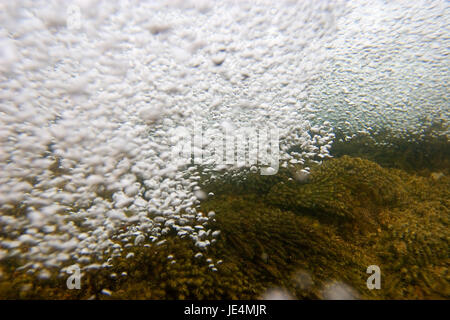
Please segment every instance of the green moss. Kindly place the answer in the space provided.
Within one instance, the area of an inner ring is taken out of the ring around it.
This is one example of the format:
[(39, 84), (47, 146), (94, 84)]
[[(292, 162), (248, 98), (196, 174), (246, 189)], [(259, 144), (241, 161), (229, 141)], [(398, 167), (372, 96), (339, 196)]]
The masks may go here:
[(443, 171), (446, 175), (450, 174), (450, 142), (445, 132), (448, 131), (448, 124), (442, 122), (436, 123), (420, 133), (415, 133), (407, 132), (401, 137), (393, 133), (391, 129), (387, 128), (376, 133), (361, 133), (355, 134), (353, 138), (349, 140), (345, 139), (346, 134), (340, 132), (336, 132), (336, 138), (329, 153), (337, 158), (346, 155), (368, 159), (377, 163), (384, 167), (396, 168), (404, 170), (410, 173), (419, 174), (426, 176), (433, 172), (438, 172)]
[[(359, 292), (360, 297), (369, 299), (436, 298), (449, 298), (448, 248), (449, 238), (450, 179), (448, 175), (436, 176), (419, 176), (397, 169), (384, 168), (366, 159), (343, 156), (312, 167), (308, 182), (296, 182), (294, 174), (298, 167), (281, 170), (278, 175), (270, 177), (248, 173), (241, 177), (206, 183), (209, 179), (203, 179), (203, 189), (216, 194), (201, 203), (200, 212), (216, 211), (215, 221), (209, 221), (209, 228), (221, 231), (217, 242), (204, 251), (202, 259), (193, 257), (199, 250), (190, 239), (180, 239), (173, 235), (168, 235), (164, 244), (130, 248), (121, 258), (115, 258), (111, 268), (88, 272), (82, 277), (82, 290), (69, 290), (64, 287), (66, 279), (53, 276), (47, 280), (38, 280), (35, 276), (15, 270), (16, 261), (2, 262), (2, 277), (0, 281), (0, 298), (33, 298), (84, 299), (91, 298), (170, 299), (251, 299), (260, 297), (269, 288), (280, 287), (299, 299), (321, 299), (323, 287), (335, 280), (346, 283)], [(371, 264), (379, 265), (382, 272), (382, 290), (371, 290), (366, 288), (367, 268)], [(218, 271), (212, 271), (205, 258), (211, 258)], [(105, 287), (113, 292), (111, 298), (100, 293)], [(136, 255), (131, 259), (124, 258), (129, 251)], [(309, 283), (296, 281), (299, 274)], [(112, 273), (118, 276), (114, 279), (110, 278)]]

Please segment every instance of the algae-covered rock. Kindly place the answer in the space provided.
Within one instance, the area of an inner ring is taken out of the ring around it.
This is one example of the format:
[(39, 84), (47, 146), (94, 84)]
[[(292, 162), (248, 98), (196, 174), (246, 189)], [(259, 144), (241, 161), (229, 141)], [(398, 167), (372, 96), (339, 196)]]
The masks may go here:
[[(314, 281), (314, 291), (300, 293), (291, 288), (298, 297), (323, 297), (319, 289), (323, 284), (335, 279), (348, 283), (359, 291), (362, 298), (443, 298), (449, 296), (448, 256), (449, 232), (448, 225), (450, 203), (449, 180), (444, 174), (437, 181), (433, 176), (421, 177), (396, 169), (384, 168), (368, 160), (343, 156), (312, 167), (308, 182), (291, 179), (285, 171), (281, 180), (272, 179), (272, 187), (246, 194), (218, 196), (203, 203), (202, 208), (216, 210), (218, 227), (223, 231), (225, 253), (242, 259), (242, 269), (263, 282), (268, 287), (281, 285), (285, 288), (291, 286), (291, 274), (298, 268), (308, 271)], [(379, 265), (383, 272), (383, 290), (368, 290), (365, 281), (368, 276), (365, 272), (367, 267), (372, 264)], [(255, 175), (253, 184), (258, 185)]]
[(300, 184), (295, 181), (279, 183), (273, 187), (267, 195), (267, 202), (277, 206), (284, 207), (295, 211), (305, 209), (312, 210), (318, 214), (327, 213), (348, 218), (358, 218), (361, 214), (363, 219), (371, 219), (377, 213), (376, 211), (383, 207), (397, 205), (404, 201), (406, 197), (404, 186), (400, 178), (371, 161), (345, 156), (341, 158), (331, 160), (312, 168), (310, 182), (306, 184)]
[(434, 122), (432, 125), (420, 132), (413, 133), (409, 131), (405, 132), (402, 137), (397, 135), (392, 132), (392, 128), (387, 127), (376, 133), (367, 133), (361, 132), (352, 135), (351, 139), (343, 133), (338, 131), (336, 133), (336, 138), (330, 150), (330, 154), (338, 158), (344, 155), (348, 155), (354, 157), (359, 157), (373, 161), (384, 167), (401, 169), (414, 174), (428, 175), (429, 171), (441, 171), (449, 175), (450, 165), (450, 142), (446, 133), (448, 130), (448, 123), (444, 121), (441, 122)]
[[(327, 298), (342, 294), (363, 299), (396, 299), (449, 298), (450, 277), (448, 272), (450, 193), (450, 180), (447, 174), (439, 178), (419, 176), (397, 169), (384, 168), (368, 160), (344, 156), (312, 166), (307, 179), (295, 179), (295, 173), (302, 169), (294, 166), (280, 171), (279, 175), (270, 178), (248, 173), (245, 180), (228, 179), (207, 184), (205, 179), (201, 189), (216, 194), (202, 201), (197, 211), (216, 213), (208, 223), (208, 228), (217, 232), (213, 243), (207, 248), (198, 248), (190, 238), (179, 239), (174, 232), (168, 233), (160, 244), (141, 245), (127, 249), (111, 261), (111, 267), (83, 272), (81, 290), (67, 290), (65, 277), (58, 277), (56, 273), (45, 279), (39, 279), (36, 274), (19, 271), (14, 261), (2, 261), (0, 284), (0, 297), (4, 298), (111, 299), (251, 299), (265, 297), (267, 292), (279, 290), (288, 296), (301, 299)], [(368, 290), (366, 268), (375, 264), (381, 268), (381, 290)]]

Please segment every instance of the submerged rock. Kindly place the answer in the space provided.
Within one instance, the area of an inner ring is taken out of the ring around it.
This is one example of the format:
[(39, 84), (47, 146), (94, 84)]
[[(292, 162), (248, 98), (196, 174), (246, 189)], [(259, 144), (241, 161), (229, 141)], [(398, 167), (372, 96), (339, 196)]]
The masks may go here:
[[(66, 290), (64, 285), (65, 278), (60, 279), (53, 275), (46, 279), (37, 280), (35, 275), (15, 270), (13, 260), (7, 261), (0, 284), (0, 296), (6, 298), (88, 298), (94, 295), (100, 298), (110, 298), (101, 291), (107, 287), (113, 298), (176, 299), (257, 299), (276, 287), (290, 297), (314, 299), (350, 298), (387, 299), (448, 298), (449, 278), (447, 265), (449, 237), (450, 180), (447, 175), (436, 180), (407, 173), (401, 170), (384, 168), (371, 161), (345, 156), (340, 158), (327, 160), (321, 165), (312, 166), (309, 182), (301, 183), (289, 179), (292, 170), (288, 168), (275, 177), (248, 176), (254, 185), (260, 178), (264, 186), (236, 194), (233, 182), (223, 182), (215, 196), (200, 202), (201, 212), (215, 212), (214, 219), (207, 222), (208, 229), (219, 231), (216, 241), (199, 253), (193, 242), (168, 232), (162, 244), (126, 248), (123, 255), (115, 257), (108, 268), (88, 271), (82, 278), (82, 290)], [(368, 265), (379, 265), (382, 273), (382, 290), (369, 290), (366, 285)], [(121, 274), (125, 273), (130, 276), (111, 279), (111, 273)], [(34, 284), (26, 291), (18, 290), (26, 284)], [(211, 186), (205, 186), (203, 190), (216, 190)], [(168, 256), (177, 257), (175, 264)], [(126, 259), (130, 254), (134, 254), (133, 259)]]

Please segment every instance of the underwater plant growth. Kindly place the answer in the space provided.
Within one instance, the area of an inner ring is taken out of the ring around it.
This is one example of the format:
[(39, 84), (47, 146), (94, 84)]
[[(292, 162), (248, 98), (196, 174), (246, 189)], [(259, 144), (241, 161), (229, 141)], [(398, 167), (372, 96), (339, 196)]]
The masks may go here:
[[(449, 299), (449, 216), (450, 186), (449, 29), (450, 3), (444, 0), (391, 1), (373, 0), (232, 1), (184, 0), (85, 0), (79, 1), (19, 0), (0, 3), (0, 299), (274, 299)], [(367, 288), (368, 266), (381, 267), (381, 288)]]
[[(426, 177), (408, 173), (401, 169), (385, 168), (371, 161), (347, 156), (343, 156), (312, 167), (307, 181), (296, 179), (296, 166), (284, 170), (276, 176), (248, 175), (244, 180), (224, 182), (203, 187), (209, 192), (222, 191), (201, 202), (201, 212), (214, 212), (212, 221), (208, 220), (208, 228), (221, 231), (215, 236), (218, 241), (202, 251), (188, 239), (181, 240), (174, 234), (166, 235), (164, 243), (137, 246), (129, 249), (120, 257), (114, 259), (110, 268), (87, 272), (83, 277), (83, 290), (66, 290), (65, 279), (54, 275), (36, 282), (35, 275), (14, 271), (14, 261), (2, 269), (3, 278), (0, 283), (0, 295), (9, 298), (109, 298), (101, 292), (106, 288), (112, 292), (111, 298), (154, 299), (261, 299), (268, 290), (275, 288), (293, 298), (304, 299), (326, 298), (326, 288), (334, 283), (348, 284), (352, 298), (379, 299), (412, 299), (449, 298), (449, 280), (448, 267), (450, 179), (448, 175), (430, 175)], [(383, 290), (367, 290), (365, 269), (372, 264), (381, 266), (383, 273)]]

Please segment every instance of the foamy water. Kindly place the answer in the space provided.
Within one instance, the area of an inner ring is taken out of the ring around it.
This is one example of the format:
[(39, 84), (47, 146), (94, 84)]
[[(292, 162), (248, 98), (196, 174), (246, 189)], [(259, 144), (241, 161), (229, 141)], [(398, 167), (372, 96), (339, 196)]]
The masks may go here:
[[(0, 223), (0, 258), (20, 256), (28, 268), (38, 269), (59, 268), (75, 262), (90, 269), (107, 264), (108, 259), (121, 253), (124, 247), (149, 243), (157, 245), (163, 235), (174, 228), (180, 237), (191, 237), (200, 251), (212, 243), (218, 230), (208, 230), (208, 220), (215, 215), (196, 211), (199, 200), (207, 195), (198, 190), (199, 173), (186, 157), (173, 157), (173, 150), (185, 143), (180, 128), (191, 128), (199, 124), (207, 129), (220, 130), (244, 127), (257, 128), (272, 126), (280, 130), (280, 165), (327, 158), (336, 127), (352, 132), (379, 130), (388, 126), (400, 134), (406, 130), (418, 132), (436, 120), (448, 121), (450, 113), (448, 104), (449, 62), (448, 24), (449, 6), (446, 1), (402, 1), (380, 8), (381, 1), (360, 1), (351, 4), (343, 1), (218, 1), (88, 1), (67, 3), (58, 1), (23, 1), (5, 2), (0, 5)], [(206, 159), (211, 173), (224, 167)], [(290, 146), (302, 146), (301, 153), (289, 152)], [(197, 147), (206, 148), (210, 142), (206, 139)]]

